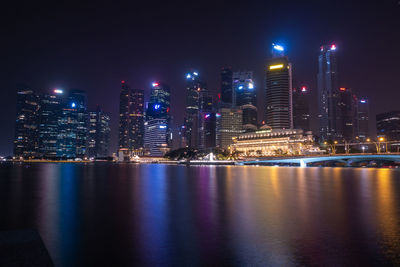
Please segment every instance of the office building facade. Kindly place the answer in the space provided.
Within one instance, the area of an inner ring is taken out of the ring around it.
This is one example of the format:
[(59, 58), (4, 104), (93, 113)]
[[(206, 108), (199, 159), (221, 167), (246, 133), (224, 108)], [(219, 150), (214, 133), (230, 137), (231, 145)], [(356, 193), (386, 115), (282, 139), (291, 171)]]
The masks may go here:
[(338, 83), (337, 48), (333, 43), (332, 45), (325, 45), (321, 46), (318, 61), (319, 69), (317, 78), (318, 82), (319, 127), (319, 132), (321, 141), (327, 140), (331, 140), (342, 137), (338, 133), (337, 124), (338, 117), (339, 115), (337, 109), (339, 84)]
[(89, 119), (88, 120), (88, 140), (87, 144), (88, 156), (90, 158), (104, 158), (109, 156), (110, 127), (110, 118), (109, 114), (105, 113), (99, 107), (94, 111), (89, 111), (88, 114)]
[(230, 146), (233, 142), (232, 138), (237, 136), (243, 132), (243, 111), (238, 108), (231, 108), (221, 107), (216, 114), (216, 145), (221, 148), (226, 149)]
[(16, 119), (15, 124), (14, 153), (14, 156), (18, 158), (34, 158), (39, 156), (38, 151), (38, 136), (39, 116), (39, 112), (40, 104), (38, 95), (31, 89), (27, 88), (19, 88), (17, 92)]
[(274, 57), (268, 60), (266, 68), (266, 123), (274, 129), (288, 129), (293, 128), (292, 94), (292, 67), (287, 57), (281, 56), (281, 52), (278, 57)]
[(305, 132), (310, 131), (310, 121), (311, 117), (310, 112), (310, 96), (309, 87), (305, 85), (302, 85), (298, 88), (293, 89), (293, 120), (294, 128), (297, 129), (301, 129)]
[(369, 132), (369, 103), (368, 99), (364, 98), (359, 98), (357, 102), (357, 121), (358, 119), (357, 126), (357, 134), (358, 138), (362, 141), (366, 140), (370, 135)]
[(234, 106), (242, 109), (243, 113), (243, 129), (247, 131), (253, 131), (257, 129), (257, 119), (256, 94), (255, 87), (253, 79), (253, 72), (249, 71), (242, 72), (234, 72), (232, 81), (233, 87), (233, 96)]
[(388, 141), (396, 141), (400, 140), (400, 111), (392, 111), (390, 112), (382, 113), (376, 115), (376, 124), (377, 136), (379, 137), (383, 137)]

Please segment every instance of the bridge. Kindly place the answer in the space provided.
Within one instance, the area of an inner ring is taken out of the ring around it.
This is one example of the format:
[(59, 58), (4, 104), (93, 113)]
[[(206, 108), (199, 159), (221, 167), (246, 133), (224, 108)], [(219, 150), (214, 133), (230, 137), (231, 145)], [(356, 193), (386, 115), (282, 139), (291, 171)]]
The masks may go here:
[(400, 164), (400, 154), (342, 154), (340, 155), (332, 155), (310, 156), (297, 157), (285, 158), (281, 157), (277, 158), (264, 158), (248, 160), (244, 160), (236, 164), (241, 165), (274, 165), (297, 166), (306, 167), (310, 164), (317, 163), (340, 163), (345, 165), (343, 166), (352, 166), (352, 164), (366, 162), (366, 163), (375, 162), (389, 162), (395, 164)]

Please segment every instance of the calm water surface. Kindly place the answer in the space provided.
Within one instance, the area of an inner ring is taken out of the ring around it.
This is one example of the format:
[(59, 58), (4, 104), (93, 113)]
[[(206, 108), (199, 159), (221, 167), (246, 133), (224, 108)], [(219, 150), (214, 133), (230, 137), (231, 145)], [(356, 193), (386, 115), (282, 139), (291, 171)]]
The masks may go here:
[(196, 265), (307, 266), (339, 266), (400, 265), (400, 171), (385, 169), (362, 169), (229, 166), (191, 167), (168, 165), (92, 164), (6, 164), (0, 165), (0, 230), (34, 228), (39, 231), (56, 266), (91, 266), (95, 265), (124, 266)]

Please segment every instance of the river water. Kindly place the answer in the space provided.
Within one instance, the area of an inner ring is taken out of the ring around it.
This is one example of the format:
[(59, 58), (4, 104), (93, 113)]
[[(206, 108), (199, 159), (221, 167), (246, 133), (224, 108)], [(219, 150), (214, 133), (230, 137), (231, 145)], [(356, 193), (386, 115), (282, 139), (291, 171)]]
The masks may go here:
[(56, 266), (180, 266), (185, 265), (244, 266), (341, 266), (400, 265), (400, 170), (381, 169), (268, 167), (244, 166), (197, 166), (113, 164), (39, 163), (35, 164), (0, 164), (0, 231), (29, 228), (38, 230)]

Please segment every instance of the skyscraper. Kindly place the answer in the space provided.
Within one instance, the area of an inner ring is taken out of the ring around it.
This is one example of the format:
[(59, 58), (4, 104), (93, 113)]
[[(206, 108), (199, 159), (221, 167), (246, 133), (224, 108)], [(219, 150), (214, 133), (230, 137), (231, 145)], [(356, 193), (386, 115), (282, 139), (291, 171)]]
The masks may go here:
[(345, 140), (350, 141), (356, 137), (357, 133), (357, 98), (350, 88), (341, 87), (338, 92), (337, 103), (337, 115), (336, 124), (337, 122), (336, 137), (338, 138), (342, 138)]
[(198, 141), (197, 148), (201, 149), (215, 148), (216, 132), (216, 116), (214, 106), (214, 99), (210, 92), (204, 90), (200, 92), (199, 105), (198, 120), (197, 118), (198, 124)]
[(186, 111), (184, 124), (185, 128), (186, 142), (185, 142), (188, 147), (197, 147), (198, 143), (198, 137), (197, 133), (199, 125), (198, 119), (200, 106), (200, 93), (205, 90), (206, 90), (205, 85), (200, 79), (198, 72), (190, 72), (186, 74)]
[(130, 99), (130, 110), (129, 114), (130, 118), (130, 148), (135, 152), (141, 153), (139, 152), (143, 149), (144, 143), (144, 90), (138, 89), (132, 89)]
[(57, 158), (84, 158), (87, 154), (86, 148), (87, 136), (87, 120), (86, 105), (87, 101), (85, 92), (78, 90), (72, 90), (70, 93), (66, 102), (62, 106), (60, 114), (58, 118), (57, 152)]
[(216, 145), (221, 148), (227, 149), (233, 142), (232, 138), (238, 136), (243, 132), (243, 110), (236, 108), (229, 108), (221, 107), (216, 114)]
[(318, 101), (319, 107), (320, 129), (320, 135), (321, 141), (338, 138), (337, 125), (338, 114), (337, 110), (338, 96), (338, 83), (337, 60), (337, 46), (333, 44), (331, 45), (325, 45), (321, 46), (318, 60), (319, 66), (319, 70), (317, 78), (318, 80)]
[(303, 85), (298, 88), (293, 89), (293, 118), (294, 128), (297, 129), (301, 129), (305, 132), (310, 130), (310, 94), (309, 89), (307, 86)]
[(120, 99), (119, 114), (119, 150), (124, 149), (124, 151), (126, 151), (130, 149), (130, 136), (131, 132), (130, 125), (130, 96), (131, 96), (129, 87), (128, 86), (125, 81), (121, 81)]
[(360, 98), (357, 103), (357, 121), (358, 119), (357, 125), (358, 129), (357, 130), (357, 136), (358, 136), (360, 140), (364, 141), (369, 135), (369, 103), (368, 99), (364, 98)]
[(145, 139), (144, 144), (145, 148), (149, 151), (151, 156), (161, 156), (165, 154), (170, 148), (172, 144), (172, 135), (170, 109), (170, 90), (169, 86), (163, 83), (153, 82), (150, 96), (150, 100), (147, 106), (145, 128)]
[(109, 154), (110, 127), (110, 116), (104, 112), (98, 107), (95, 111), (90, 111), (88, 114), (89, 118), (88, 129), (88, 158), (103, 158), (108, 156)]
[(272, 53), (273, 57), (267, 61), (266, 72), (266, 124), (274, 129), (288, 129), (293, 128), (292, 99), (292, 67), (284, 53), (284, 48), (279, 45), (273, 45)]
[(63, 90), (59, 89), (55, 89), (50, 93), (40, 96), (39, 123), (39, 155), (43, 158), (53, 159), (57, 157), (57, 141), (59, 133), (59, 120), (61, 113), (62, 108), (65, 104), (67, 98)]
[(247, 131), (255, 131), (257, 128), (257, 115), (256, 98), (256, 94), (255, 87), (253, 79), (253, 72), (249, 71), (242, 72), (234, 72), (232, 81), (233, 87), (233, 101), (235, 106), (243, 110), (243, 129)]
[(232, 105), (233, 104), (232, 99), (233, 93), (232, 89), (233, 87), (232, 83), (233, 79), (233, 73), (231, 68), (222, 68), (221, 73), (221, 101), (224, 103)]
[(39, 98), (32, 89), (26, 88), (19, 88), (17, 91), (17, 103), (16, 116), (15, 127), (14, 150), (14, 157), (32, 158), (38, 156), (38, 136), (39, 114), (39, 106), (40, 108)]

